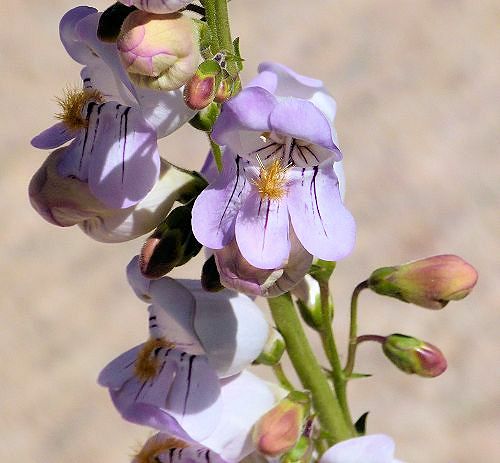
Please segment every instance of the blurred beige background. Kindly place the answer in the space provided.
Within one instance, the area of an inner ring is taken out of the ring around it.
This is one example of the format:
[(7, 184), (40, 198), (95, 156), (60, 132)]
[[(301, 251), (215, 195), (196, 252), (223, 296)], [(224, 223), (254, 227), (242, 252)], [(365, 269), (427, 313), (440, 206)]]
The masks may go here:
[[(384, 432), (396, 438), (398, 457), (410, 463), (491, 463), (500, 461), (498, 445), (499, 431), (498, 318), (499, 244), (499, 163), (498, 60), (500, 5), (493, 0), (359, 0), (297, 1), (233, 0), (231, 6), (234, 35), (239, 35), (246, 64), (245, 79), (251, 76), (260, 60), (277, 60), (302, 73), (324, 79), (339, 105), (336, 124), (345, 158), (348, 186), (346, 202), (358, 221), (358, 245), (350, 258), (339, 264), (335, 284), (338, 333), (344, 347), (349, 292), (376, 267), (439, 253), (457, 253), (473, 263), (480, 272), (479, 284), (471, 297), (435, 313), (365, 293), (361, 299), (361, 333), (404, 332), (434, 342), (448, 355), (449, 369), (442, 377), (431, 380), (404, 375), (386, 363), (375, 346), (365, 345), (360, 349), (359, 370), (376, 374), (373, 378), (353, 383), (349, 391), (356, 416), (369, 409), (368, 432)], [(124, 279), (124, 267), (139, 248), (141, 240), (120, 245), (104, 245), (92, 241), (76, 229), (59, 229), (40, 220), (27, 201), (27, 182), (47, 154), (29, 147), (29, 139), (53, 122), (54, 98), (67, 83), (78, 83), (78, 66), (68, 58), (59, 42), (57, 24), (64, 11), (79, 4), (71, 0), (22, 0), (1, 3), (0, 55), (1, 71), (1, 160), (0, 189), (2, 194), (0, 356), (0, 458), (10, 461), (63, 463), (126, 462), (133, 446), (146, 432), (119, 419), (104, 391), (94, 383), (100, 368), (116, 355), (146, 336), (145, 306), (135, 298)], [(185, 128), (162, 143), (162, 155), (186, 167), (198, 168), (206, 151), (205, 139)], [(180, 269), (176, 275), (197, 277), (197, 266)], [(105, 7), (108, 2), (95, 0), (94, 6)]]

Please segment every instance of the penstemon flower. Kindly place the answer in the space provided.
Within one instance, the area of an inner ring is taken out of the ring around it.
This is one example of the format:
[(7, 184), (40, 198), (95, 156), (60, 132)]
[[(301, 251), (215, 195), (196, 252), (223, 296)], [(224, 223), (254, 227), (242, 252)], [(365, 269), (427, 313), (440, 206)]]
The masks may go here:
[[(150, 339), (145, 343), (135, 347), (111, 362), (99, 375), (99, 384), (109, 388), (114, 404), (125, 419), (140, 424), (147, 425), (182, 439), (195, 440), (217, 451), (247, 448), (246, 438), (257, 418), (275, 404), (276, 396), (269, 387), (249, 373), (241, 373), (260, 353), (265, 346), (270, 328), (257, 307), (249, 298), (227, 291), (218, 294), (204, 293), (198, 282), (186, 281), (182, 284), (169, 278), (150, 281), (141, 276), (138, 269), (138, 259), (134, 258), (128, 266), (129, 280), (135, 292), (141, 299), (150, 301), (149, 312)], [(236, 393), (248, 387), (252, 390), (252, 407), (242, 395), (237, 401)]]
[(303, 247), (311, 254), (325, 260), (339, 260), (353, 249), (355, 232), (354, 220), (342, 203), (338, 179), (334, 167), (341, 159), (341, 154), (335, 143), (331, 124), (335, 109), (333, 101), (325, 92), (320, 82), (296, 74), (280, 65), (264, 64), (259, 68), (263, 75), (223, 106), (221, 114), (214, 127), (212, 138), (225, 148), (223, 172), (198, 198), (193, 209), (193, 232), (201, 243), (212, 249), (220, 249), (226, 246), (235, 238), (242, 255), (252, 266), (263, 269), (274, 269), (283, 266), (290, 254), (290, 225)]
[(94, 8), (80, 7), (69, 11), (61, 20), (61, 38), (69, 54), (76, 60), (86, 65), (82, 71), (83, 89), (68, 89), (60, 100), (61, 111), (57, 116), (61, 121), (32, 139), (32, 146), (43, 149), (57, 148), (69, 141), (73, 140), (61, 156), (58, 165), (58, 172), (63, 176), (76, 178), (88, 184), (91, 194), (110, 208), (127, 208), (136, 204), (146, 196), (158, 180), (160, 169), (160, 157), (157, 148), (157, 137), (166, 135), (177, 128), (194, 113), (183, 105), (181, 92), (155, 97), (147, 88), (140, 91), (133, 87), (122, 67), (114, 45), (101, 42), (95, 37), (99, 15)]

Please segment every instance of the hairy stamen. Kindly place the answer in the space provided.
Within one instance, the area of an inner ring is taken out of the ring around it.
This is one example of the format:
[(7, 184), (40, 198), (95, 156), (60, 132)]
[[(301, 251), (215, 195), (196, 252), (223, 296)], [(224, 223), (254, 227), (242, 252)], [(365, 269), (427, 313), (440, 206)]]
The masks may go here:
[(266, 167), (258, 155), (256, 156), (260, 166), (260, 172), (259, 177), (251, 180), (251, 182), (257, 189), (262, 199), (279, 200), (285, 196), (287, 192), (286, 170), (291, 166), (283, 166), (280, 159), (275, 159)]
[(175, 347), (175, 345), (165, 339), (161, 338), (159, 339), (151, 339), (146, 342), (138, 355), (135, 364), (135, 374), (140, 380), (146, 381), (155, 377), (158, 372), (158, 359), (155, 350), (164, 348), (167, 349)]
[(63, 122), (69, 130), (80, 130), (86, 128), (88, 125), (88, 121), (84, 113), (86, 107), (91, 101), (99, 104), (105, 101), (104, 97), (99, 90), (90, 88), (79, 89), (68, 87), (63, 91), (63, 97), (57, 97), (56, 100), (62, 110), (54, 116)]
[(169, 437), (164, 437), (160, 435), (155, 435), (147, 441), (143, 447), (135, 456), (132, 463), (157, 463), (159, 461), (159, 455), (164, 452), (174, 448), (176, 449), (187, 448), (188, 444), (181, 440)]

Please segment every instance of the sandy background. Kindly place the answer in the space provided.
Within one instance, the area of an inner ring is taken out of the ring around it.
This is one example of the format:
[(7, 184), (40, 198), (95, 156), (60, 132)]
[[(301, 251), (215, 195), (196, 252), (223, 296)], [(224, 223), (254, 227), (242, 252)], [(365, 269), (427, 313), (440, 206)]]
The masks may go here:
[[(396, 438), (398, 458), (414, 463), (491, 463), (500, 461), (497, 444), (499, 434), (498, 347), (498, 298), (494, 293), (499, 281), (499, 140), (498, 85), (499, 3), (492, 0), (397, 0), (276, 1), (234, 0), (231, 4), (234, 34), (240, 36), (248, 78), (261, 60), (277, 60), (305, 74), (323, 79), (338, 102), (337, 128), (345, 158), (348, 183), (347, 204), (357, 219), (359, 230), (357, 247), (351, 257), (339, 265), (335, 284), (338, 335), (344, 341), (349, 291), (374, 268), (443, 252), (461, 254), (478, 268), (481, 280), (472, 296), (437, 313), (367, 294), (361, 298), (361, 332), (405, 332), (439, 344), (448, 357), (450, 370), (440, 378), (429, 380), (404, 375), (386, 363), (374, 345), (360, 348), (360, 370), (375, 373), (374, 378), (354, 383), (349, 391), (355, 415), (370, 409), (369, 432), (384, 432)], [(140, 247), (140, 240), (120, 245), (104, 245), (91, 241), (76, 229), (59, 229), (42, 221), (28, 205), (27, 183), (46, 155), (28, 146), (29, 139), (50, 124), (56, 108), (54, 98), (67, 83), (78, 83), (78, 67), (67, 58), (58, 40), (57, 25), (61, 14), (78, 3), (70, 0), (1, 2), (0, 54), (1, 84), (1, 223), (0, 402), (0, 458), (7, 461), (66, 463), (127, 461), (132, 446), (145, 435), (143, 430), (119, 420), (105, 392), (94, 383), (99, 370), (109, 360), (146, 335), (145, 306), (135, 298), (125, 282), (123, 268)], [(189, 168), (197, 168), (206, 150), (204, 137), (183, 129), (162, 143), (162, 155)], [(178, 270), (177, 275), (197, 276), (196, 265)], [(95, 0), (94, 6), (104, 7), (107, 2)]]

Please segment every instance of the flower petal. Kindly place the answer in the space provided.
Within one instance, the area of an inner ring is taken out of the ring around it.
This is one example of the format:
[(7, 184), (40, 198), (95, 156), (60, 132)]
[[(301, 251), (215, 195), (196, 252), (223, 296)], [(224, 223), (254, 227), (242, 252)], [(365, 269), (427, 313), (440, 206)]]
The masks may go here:
[(223, 170), (218, 176), (214, 183), (210, 184), (196, 199), (192, 212), (192, 226), (194, 235), (199, 242), (211, 249), (219, 249), (225, 246), (233, 239), (236, 216), (242, 202), (247, 196), (250, 187), (243, 172), (247, 163), (239, 157), (236, 157), (226, 148), (223, 159)]
[[(220, 388), (218, 378), (205, 357), (190, 355), (176, 349), (161, 348), (156, 354), (159, 365), (159, 370), (156, 376), (148, 380), (139, 379), (135, 374), (135, 360), (143, 344), (122, 355), (106, 366), (99, 376), (99, 384), (108, 387), (115, 406), (125, 419), (140, 424), (154, 425), (161, 431), (170, 432), (172, 421), (163, 415), (167, 413), (195, 440), (203, 439), (212, 433), (214, 424), (218, 422), (221, 413)], [(150, 406), (145, 408), (144, 404)]]
[(188, 286), (196, 300), (196, 309), (194, 319), (194, 328), (204, 348), (210, 363), (217, 371), (219, 377), (226, 377), (238, 373), (252, 363), (260, 354), (268, 338), (270, 327), (258, 306), (247, 296), (228, 290), (212, 293), (203, 290), (199, 281), (191, 280), (181, 280), (181, 284)]
[(125, 208), (136, 204), (148, 194), (158, 179), (160, 158), (157, 148), (155, 131), (144, 119), (138, 110), (111, 102), (94, 107), (90, 117), (88, 131), (93, 137), (89, 166), (88, 183), (93, 194), (107, 205), (114, 208)]
[(41, 149), (53, 149), (58, 147), (64, 144), (69, 141), (75, 137), (75, 133), (66, 128), (65, 124), (62, 122), (60, 122), (47, 129), (43, 131), (31, 140), (31, 145), (36, 148)]
[(138, 298), (146, 302), (151, 302), (151, 286), (152, 280), (145, 278), (140, 271), (139, 260), (139, 256), (135, 256), (128, 264), (126, 270), (127, 279), (129, 284), (132, 288)]
[(189, 290), (176, 280), (166, 277), (152, 281), (150, 285), (150, 293), (154, 304), (148, 308), (150, 314), (149, 321), (150, 336), (153, 338), (164, 338), (173, 343), (182, 350), (191, 354), (203, 354), (204, 352), (194, 328), (194, 319), (196, 303), (195, 299)]
[(193, 182), (193, 175), (170, 164), (160, 157), (160, 174), (159, 179), (147, 196), (136, 205), (126, 209), (112, 209), (108, 208), (102, 213), (96, 213), (91, 217), (84, 220), (79, 225), (82, 230), (94, 240), (107, 243), (116, 243), (129, 241), (152, 231), (166, 216), (182, 192), (186, 191), (186, 186)]
[(225, 405), (219, 422), (210, 436), (201, 443), (217, 452), (225, 459), (232, 461), (239, 461), (254, 450), (254, 445), (249, 437), (252, 427), (260, 417), (275, 405), (278, 399), (268, 384), (248, 371), (244, 371), (238, 375), (222, 380), (221, 395)]
[(231, 99), (223, 105), (221, 113), (214, 126), (212, 134), (212, 138), (220, 145), (226, 145), (234, 152), (240, 155), (250, 152), (258, 148), (259, 138), (261, 133), (270, 131), (268, 119), (277, 102), (276, 98), (269, 92), (259, 87), (253, 87), (242, 90), (236, 97)]
[(281, 64), (272, 62), (262, 62), (258, 68), (259, 73), (256, 78), (252, 80), (248, 86), (260, 86), (266, 89), (277, 97), (278, 99), (290, 96), (307, 100), (311, 102), (324, 113), (330, 123), (333, 123), (336, 113), (336, 103), (326, 90), (322, 81), (301, 75)]
[(142, 10), (157, 14), (170, 13), (177, 11), (184, 7), (188, 4), (192, 2), (192, 0), (149, 0), (145, 2), (144, 0), (120, 0), (120, 2), (128, 6), (134, 6)]
[(336, 261), (348, 255), (352, 250), (355, 240), (355, 223), (353, 217), (341, 202), (337, 178), (331, 165), (326, 165), (309, 169), (294, 169), (290, 171), (291, 181), (289, 185), (288, 202), (291, 221), (295, 232), (299, 240), (307, 251), (317, 257), (325, 260)]
[[(121, 63), (116, 47), (115, 43), (105, 43), (97, 38), (97, 29), (99, 20), (101, 13), (95, 13), (85, 17), (76, 24), (75, 29), (75, 36), (92, 51), (96, 55), (104, 61), (123, 84), (130, 91), (132, 95), (136, 96), (136, 91)], [(82, 64), (90, 64), (88, 61)]]
[(328, 156), (317, 159), (315, 165), (319, 164), (330, 157), (338, 160), (341, 155), (333, 140), (331, 128), (330, 124), (326, 117), (313, 103), (295, 98), (286, 98), (279, 102), (270, 114), (269, 121), (271, 128), (275, 131), (283, 134), (287, 134), (295, 138), (308, 141), (327, 149), (329, 153), (324, 151), (320, 154)]
[(76, 32), (76, 26), (79, 21), (93, 14), (97, 13), (97, 9), (86, 6), (79, 6), (70, 10), (64, 14), (60, 21), (59, 28), (60, 39), (70, 57), (81, 64), (88, 64), (96, 60), (96, 56), (93, 54), (91, 49), (84, 43), (80, 39)]
[(340, 442), (326, 451), (320, 459), (320, 463), (391, 463), (395, 462), (394, 457), (395, 444), (393, 440), (388, 436), (380, 434), (368, 435), (355, 438)]
[(290, 246), (288, 231), (289, 226), (288, 209), (285, 200), (279, 200), (262, 199), (257, 192), (253, 192), (245, 201), (237, 216), (235, 227), (235, 235), (238, 246), (244, 258), (253, 266), (264, 269), (273, 269), (283, 266), (289, 254)]
[(182, 90), (162, 91), (152, 90), (142, 87), (136, 89), (136, 97), (142, 111), (144, 117), (157, 131), (158, 138), (162, 138), (172, 133), (192, 118), (196, 112), (188, 107), (184, 101)]
[(195, 442), (186, 442), (172, 439), (172, 435), (164, 433), (159, 433), (149, 438), (140, 452), (131, 463), (144, 463), (145, 461), (159, 463), (228, 463), (217, 454), (211, 450)]

